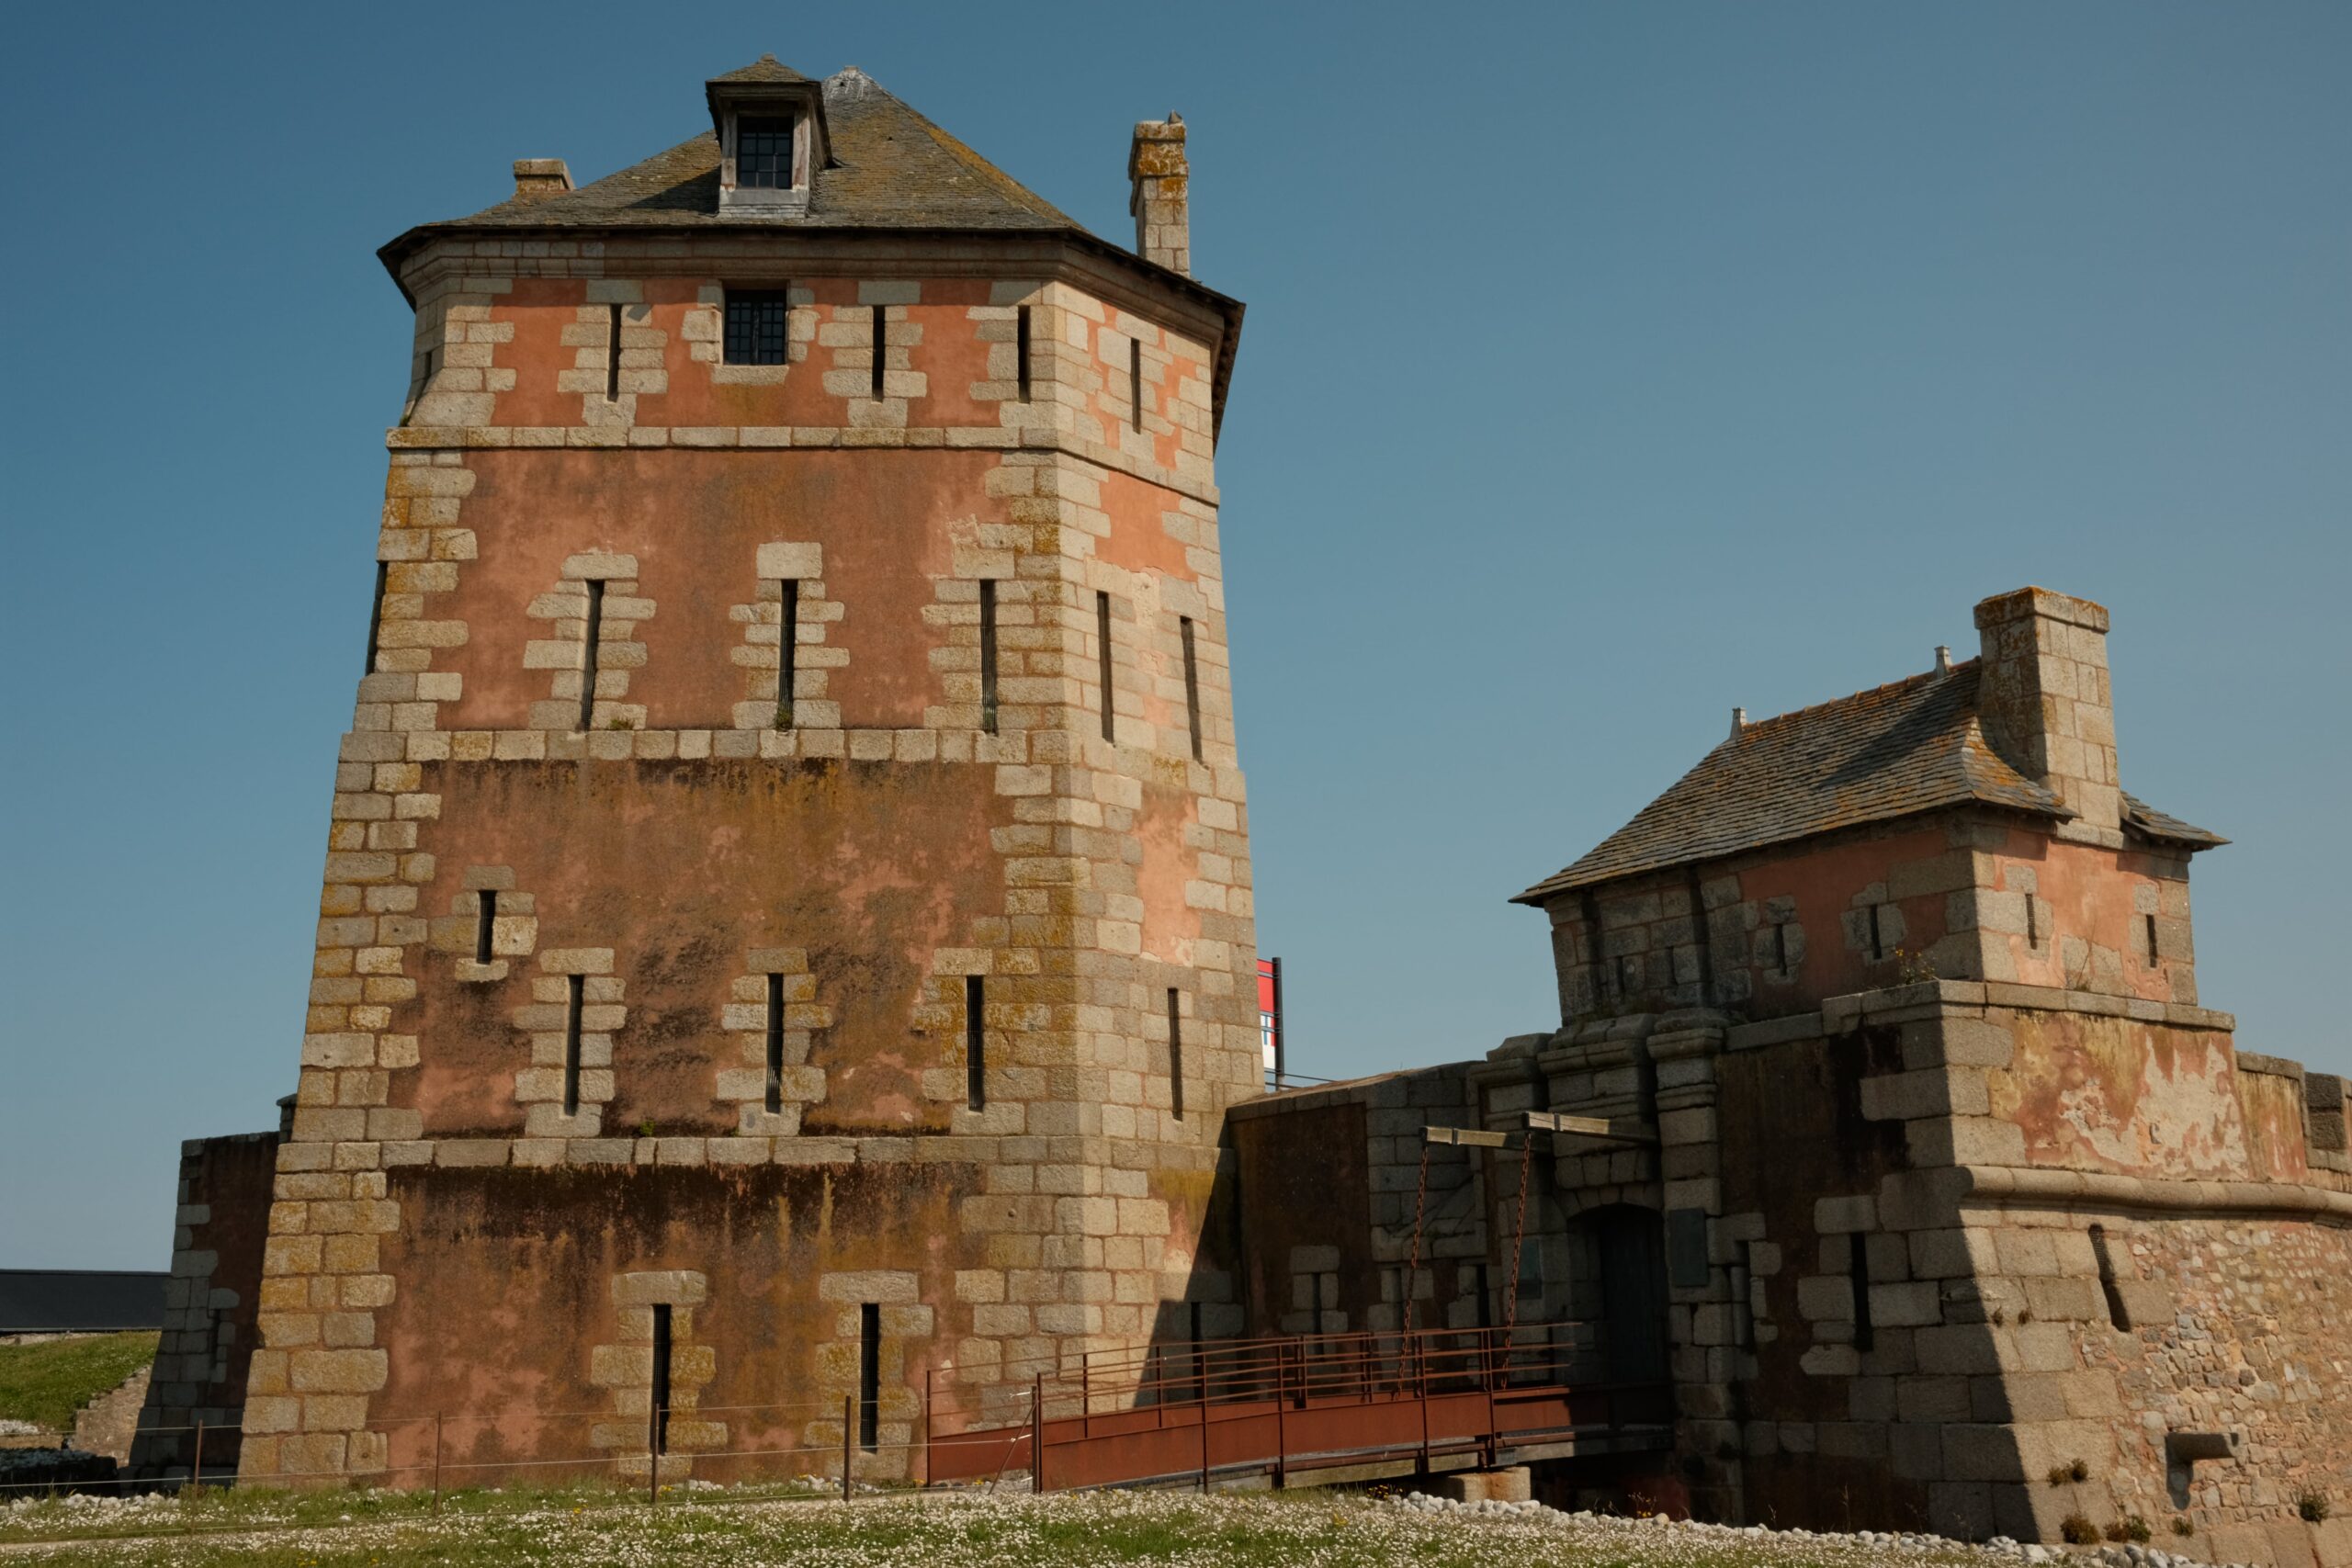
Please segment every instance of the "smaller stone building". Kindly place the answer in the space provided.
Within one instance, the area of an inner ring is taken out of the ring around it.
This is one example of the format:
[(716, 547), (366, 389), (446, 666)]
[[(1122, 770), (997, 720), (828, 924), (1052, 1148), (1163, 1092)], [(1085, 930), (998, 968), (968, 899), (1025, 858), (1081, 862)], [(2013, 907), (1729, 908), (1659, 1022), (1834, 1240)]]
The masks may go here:
[(187, 1141), (182, 1146), (175, 1195), (174, 1247), (158, 1351), (130, 1453), (130, 1474), (143, 1480), (187, 1480), (200, 1462), (204, 1481), (225, 1483), (236, 1475), (241, 1451), (248, 1371), (254, 1345), (264, 1252), (281, 1132), (265, 1132)]
[[(1397, 1328), (1409, 1295), (1423, 1326), (1588, 1324), (1609, 1376), (1668, 1375), (1677, 1410), (1671, 1462), (1650, 1489), (1708, 1517), (1820, 1528), (1924, 1527), (1965, 1539), (2059, 1540), (2064, 1521), (2147, 1522), (2161, 1544), (2236, 1562), (2352, 1562), (2346, 1522), (2303, 1517), (2352, 1505), (2352, 1168), (2346, 1159), (2344, 1081), (2236, 1048), (2232, 1018), (2200, 1004), (2188, 888), (2191, 856), (2222, 842), (2120, 788), (2100, 605), (2029, 588), (1979, 604), (1980, 656), (1785, 716), (1746, 722), (1616, 835), (1518, 897), (1550, 918), (1563, 1022), (1473, 1061), (1266, 1098), (1228, 1113), (1238, 1178), (1238, 1270), (1257, 1332)], [(1416, 1213), (1425, 1126), (1514, 1132), (1510, 1149), (1441, 1148)], [(1605, 1119), (1612, 1137), (1526, 1131), (1530, 1111)]]

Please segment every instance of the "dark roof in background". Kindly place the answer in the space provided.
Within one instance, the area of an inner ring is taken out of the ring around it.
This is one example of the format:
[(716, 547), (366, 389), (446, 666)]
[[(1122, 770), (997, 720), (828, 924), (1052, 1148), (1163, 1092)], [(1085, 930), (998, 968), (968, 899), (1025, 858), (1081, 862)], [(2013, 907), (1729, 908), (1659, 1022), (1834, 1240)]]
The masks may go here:
[(164, 1321), (167, 1272), (0, 1269), (0, 1333), (105, 1331), (160, 1328)]
[[(854, 68), (821, 83), (831, 163), (815, 175), (807, 215), (782, 219), (720, 217), (718, 204), (719, 152), (716, 133), (707, 131), (661, 153), (570, 192), (529, 201), (509, 199), (466, 218), (423, 225), (394, 243), (447, 229), (679, 228), (709, 227), (745, 231), (771, 223), (796, 229), (940, 229), (1086, 232), (1080, 225)], [(786, 67), (768, 62), (718, 78), (720, 82), (807, 81)]]
[[(1977, 803), (2061, 819), (2073, 815), (2050, 789), (2022, 775), (1995, 752), (1984, 736), (1975, 707), (1978, 661), (1970, 660), (1818, 705), (1746, 725), (1597, 848), (1513, 900), (1537, 904), (1560, 892), (1943, 807)], [(2202, 847), (2225, 841), (2125, 796), (2125, 825), (2146, 838)]]

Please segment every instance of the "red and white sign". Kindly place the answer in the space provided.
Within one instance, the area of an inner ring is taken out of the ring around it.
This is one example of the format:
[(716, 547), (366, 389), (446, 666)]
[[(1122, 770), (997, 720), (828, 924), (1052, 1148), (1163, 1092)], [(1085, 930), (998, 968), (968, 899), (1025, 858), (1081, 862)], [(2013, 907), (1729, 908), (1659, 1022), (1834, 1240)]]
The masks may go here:
[(1260, 958), (1257, 966), (1258, 998), (1263, 1067), (1267, 1073), (1275, 1072), (1280, 1058), (1281, 999), (1280, 958)]

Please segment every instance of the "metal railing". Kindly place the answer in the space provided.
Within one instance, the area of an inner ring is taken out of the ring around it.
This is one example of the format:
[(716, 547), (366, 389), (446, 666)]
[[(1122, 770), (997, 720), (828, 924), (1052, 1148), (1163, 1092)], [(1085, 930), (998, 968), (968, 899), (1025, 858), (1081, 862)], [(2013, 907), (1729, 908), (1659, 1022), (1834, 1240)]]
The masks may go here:
[(1291, 1471), (1409, 1461), (1425, 1472), (1435, 1461), (1468, 1458), (1490, 1466), (1503, 1451), (1540, 1445), (1653, 1446), (1670, 1425), (1670, 1396), (1663, 1378), (1612, 1375), (1597, 1324), (1566, 1321), (1500, 1328), (1374, 1332), (1166, 1344), (1079, 1357), (1077, 1367), (1038, 1371), (1022, 1420), (975, 1421), (926, 1391), (925, 1475), (939, 1481), (1027, 1470), (1035, 1490), (1161, 1483), (1190, 1477), (1205, 1490), (1216, 1474), (1272, 1473), (1279, 1483)]

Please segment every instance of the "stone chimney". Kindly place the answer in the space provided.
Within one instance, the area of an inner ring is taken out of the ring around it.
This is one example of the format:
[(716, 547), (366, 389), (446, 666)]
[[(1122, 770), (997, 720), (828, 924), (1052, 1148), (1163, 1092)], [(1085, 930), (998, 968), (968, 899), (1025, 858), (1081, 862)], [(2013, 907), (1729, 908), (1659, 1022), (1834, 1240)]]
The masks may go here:
[(512, 165), (515, 185), (514, 200), (532, 204), (570, 191), (575, 187), (564, 159), (516, 159)]
[(1131, 211), (1136, 222), (1136, 252), (1148, 260), (1189, 276), (1188, 161), (1185, 149), (1186, 127), (1179, 115), (1171, 113), (1167, 120), (1136, 124), (1130, 151)]
[(2120, 795), (2106, 641), (2109, 612), (2095, 603), (2030, 586), (1985, 600), (1973, 612), (1982, 645), (1976, 704), (1986, 739), (1999, 755), (2024, 775), (2050, 788), (2077, 818), (2070, 827), (2077, 835), (2120, 842)]

